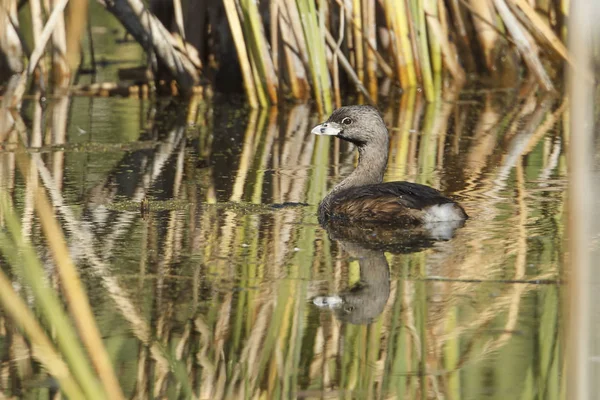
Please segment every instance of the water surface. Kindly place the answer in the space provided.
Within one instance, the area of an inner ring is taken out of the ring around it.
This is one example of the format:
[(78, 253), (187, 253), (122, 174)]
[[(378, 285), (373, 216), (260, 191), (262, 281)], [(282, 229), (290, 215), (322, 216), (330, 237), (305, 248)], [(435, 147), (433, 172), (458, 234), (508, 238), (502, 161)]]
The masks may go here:
[[(306, 105), (289, 106), (282, 110), (253, 111), (231, 102), (199, 102), (192, 105), (162, 100), (66, 98), (51, 101), (43, 108), (32, 100), (25, 109), (29, 150), (19, 149), (15, 136), (0, 154), (0, 186), (11, 194), (25, 234), (34, 244), (53, 285), (59, 282), (31, 200), (36, 178), (47, 189), (84, 284), (126, 397), (133, 398), (268, 398), (442, 398), (451, 399), (564, 398), (564, 349), (561, 311), (566, 177), (563, 99), (544, 99), (526, 91), (464, 91), (458, 94), (449, 90), (438, 102), (428, 105), (418, 93), (409, 93), (381, 109), (391, 132), (389, 165), (385, 180), (406, 180), (432, 185), (462, 202), (471, 219), (441, 240), (413, 240), (417, 234), (399, 231), (388, 233), (361, 227), (329, 233), (317, 224), (316, 206), (329, 189), (352, 170), (357, 159), (350, 144), (310, 134), (310, 128), (322, 120)], [(0, 389), (9, 396), (49, 391), (41, 368), (23, 348), (18, 331), (0, 313), (0, 342), (3, 348)], [(25, 177), (16, 165), (15, 154), (27, 154), (35, 172)], [(315, 306), (326, 295), (347, 301), (336, 308)], [(14, 274), (14, 284), (26, 297), (27, 289)], [(140, 213), (140, 202), (149, 199), (149, 214)]]

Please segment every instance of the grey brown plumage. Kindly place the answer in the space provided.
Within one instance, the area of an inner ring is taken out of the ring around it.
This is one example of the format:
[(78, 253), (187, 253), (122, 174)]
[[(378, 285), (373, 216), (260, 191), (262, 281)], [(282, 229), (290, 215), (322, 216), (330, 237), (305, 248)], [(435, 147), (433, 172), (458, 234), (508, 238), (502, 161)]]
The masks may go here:
[(345, 179), (333, 188), (320, 204), (318, 212), (320, 224), (325, 224), (329, 221), (349, 222), (364, 221), (411, 225), (416, 225), (429, 222), (464, 220), (469, 217), (460, 205), (431, 187), (411, 182), (391, 182), (383, 183), (383, 175), (387, 164), (389, 137), (385, 123), (376, 109), (370, 106), (346, 106), (335, 111), (326, 122), (313, 128), (312, 132), (318, 135), (331, 135), (350, 142), (356, 145), (359, 153), (359, 161), (355, 170)]

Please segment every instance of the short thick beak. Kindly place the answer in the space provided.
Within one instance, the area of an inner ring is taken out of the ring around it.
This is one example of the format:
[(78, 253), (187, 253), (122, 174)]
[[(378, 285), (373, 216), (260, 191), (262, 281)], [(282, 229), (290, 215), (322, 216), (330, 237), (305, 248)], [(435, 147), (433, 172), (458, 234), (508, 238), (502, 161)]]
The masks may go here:
[(328, 135), (335, 136), (339, 134), (343, 129), (340, 125), (340, 124), (333, 122), (326, 122), (324, 123), (316, 126), (312, 129), (311, 133), (318, 135)]

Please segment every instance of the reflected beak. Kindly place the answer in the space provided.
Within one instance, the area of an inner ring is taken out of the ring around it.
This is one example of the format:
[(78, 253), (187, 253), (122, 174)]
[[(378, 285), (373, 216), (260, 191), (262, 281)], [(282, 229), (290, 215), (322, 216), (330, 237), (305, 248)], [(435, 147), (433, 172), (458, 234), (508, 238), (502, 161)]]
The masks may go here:
[(313, 299), (313, 304), (320, 308), (327, 308), (334, 309), (340, 307), (343, 303), (343, 299), (339, 296), (333, 295), (331, 296), (318, 296)]
[(326, 135), (335, 136), (339, 134), (343, 129), (340, 124), (333, 122), (326, 122), (324, 123), (316, 126), (312, 129), (311, 133), (318, 135)]

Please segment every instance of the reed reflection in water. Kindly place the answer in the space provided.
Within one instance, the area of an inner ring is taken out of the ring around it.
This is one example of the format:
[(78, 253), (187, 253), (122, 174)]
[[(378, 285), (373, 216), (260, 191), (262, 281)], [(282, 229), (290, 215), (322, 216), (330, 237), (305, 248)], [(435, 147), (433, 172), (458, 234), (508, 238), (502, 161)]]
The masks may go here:
[[(564, 364), (560, 308), (565, 190), (565, 102), (561, 99), (543, 99), (525, 87), (519, 92), (447, 92), (435, 103), (426, 103), (419, 93), (410, 92), (382, 111), (392, 134), (387, 180), (407, 180), (431, 185), (460, 200), (471, 219), (448, 235), (407, 236), (399, 232), (375, 232), (366, 225), (350, 231), (325, 230), (317, 225), (316, 206), (328, 189), (354, 169), (355, 156), (350, 145), (308, 133), (321, 120), (304, 104), (282, 111), (247, 111), (230, 104), (147, 104), (132, 100), (66, 98), (43, 109), (33, 101), (24, 112), (27, 123), (11, 132), (0, 156), (0, 186), (11, 196), (11, 205), (2, 209), (2, 222), (10, 212), (20, 217), (21, 236), (32, 243), (53, 288), (63, 288), (36, 212), (35, 190), (43, 188), (65, 233), (65, 241), (82, 280), (125, 397), (268, 398), (374, 397), (427, 398), (564, 398)], [(0, 342), (3, 346), (0, 387), (6, 396), (55, 391), (36, 354), (4, 310), (0, 315)], [(333, 294), (344, 296), (371, 288), (374, 296), (360, 298), (370, 308), (364, 319), (317, 308), (313, 301)], [(32, 296), (27, 283), (2, 246), (2, 271), (10, 277), (13, 286), (36, 310), (39, 300)], [(142, 219), (139, 208), (147, 197), (150, 213)]]

